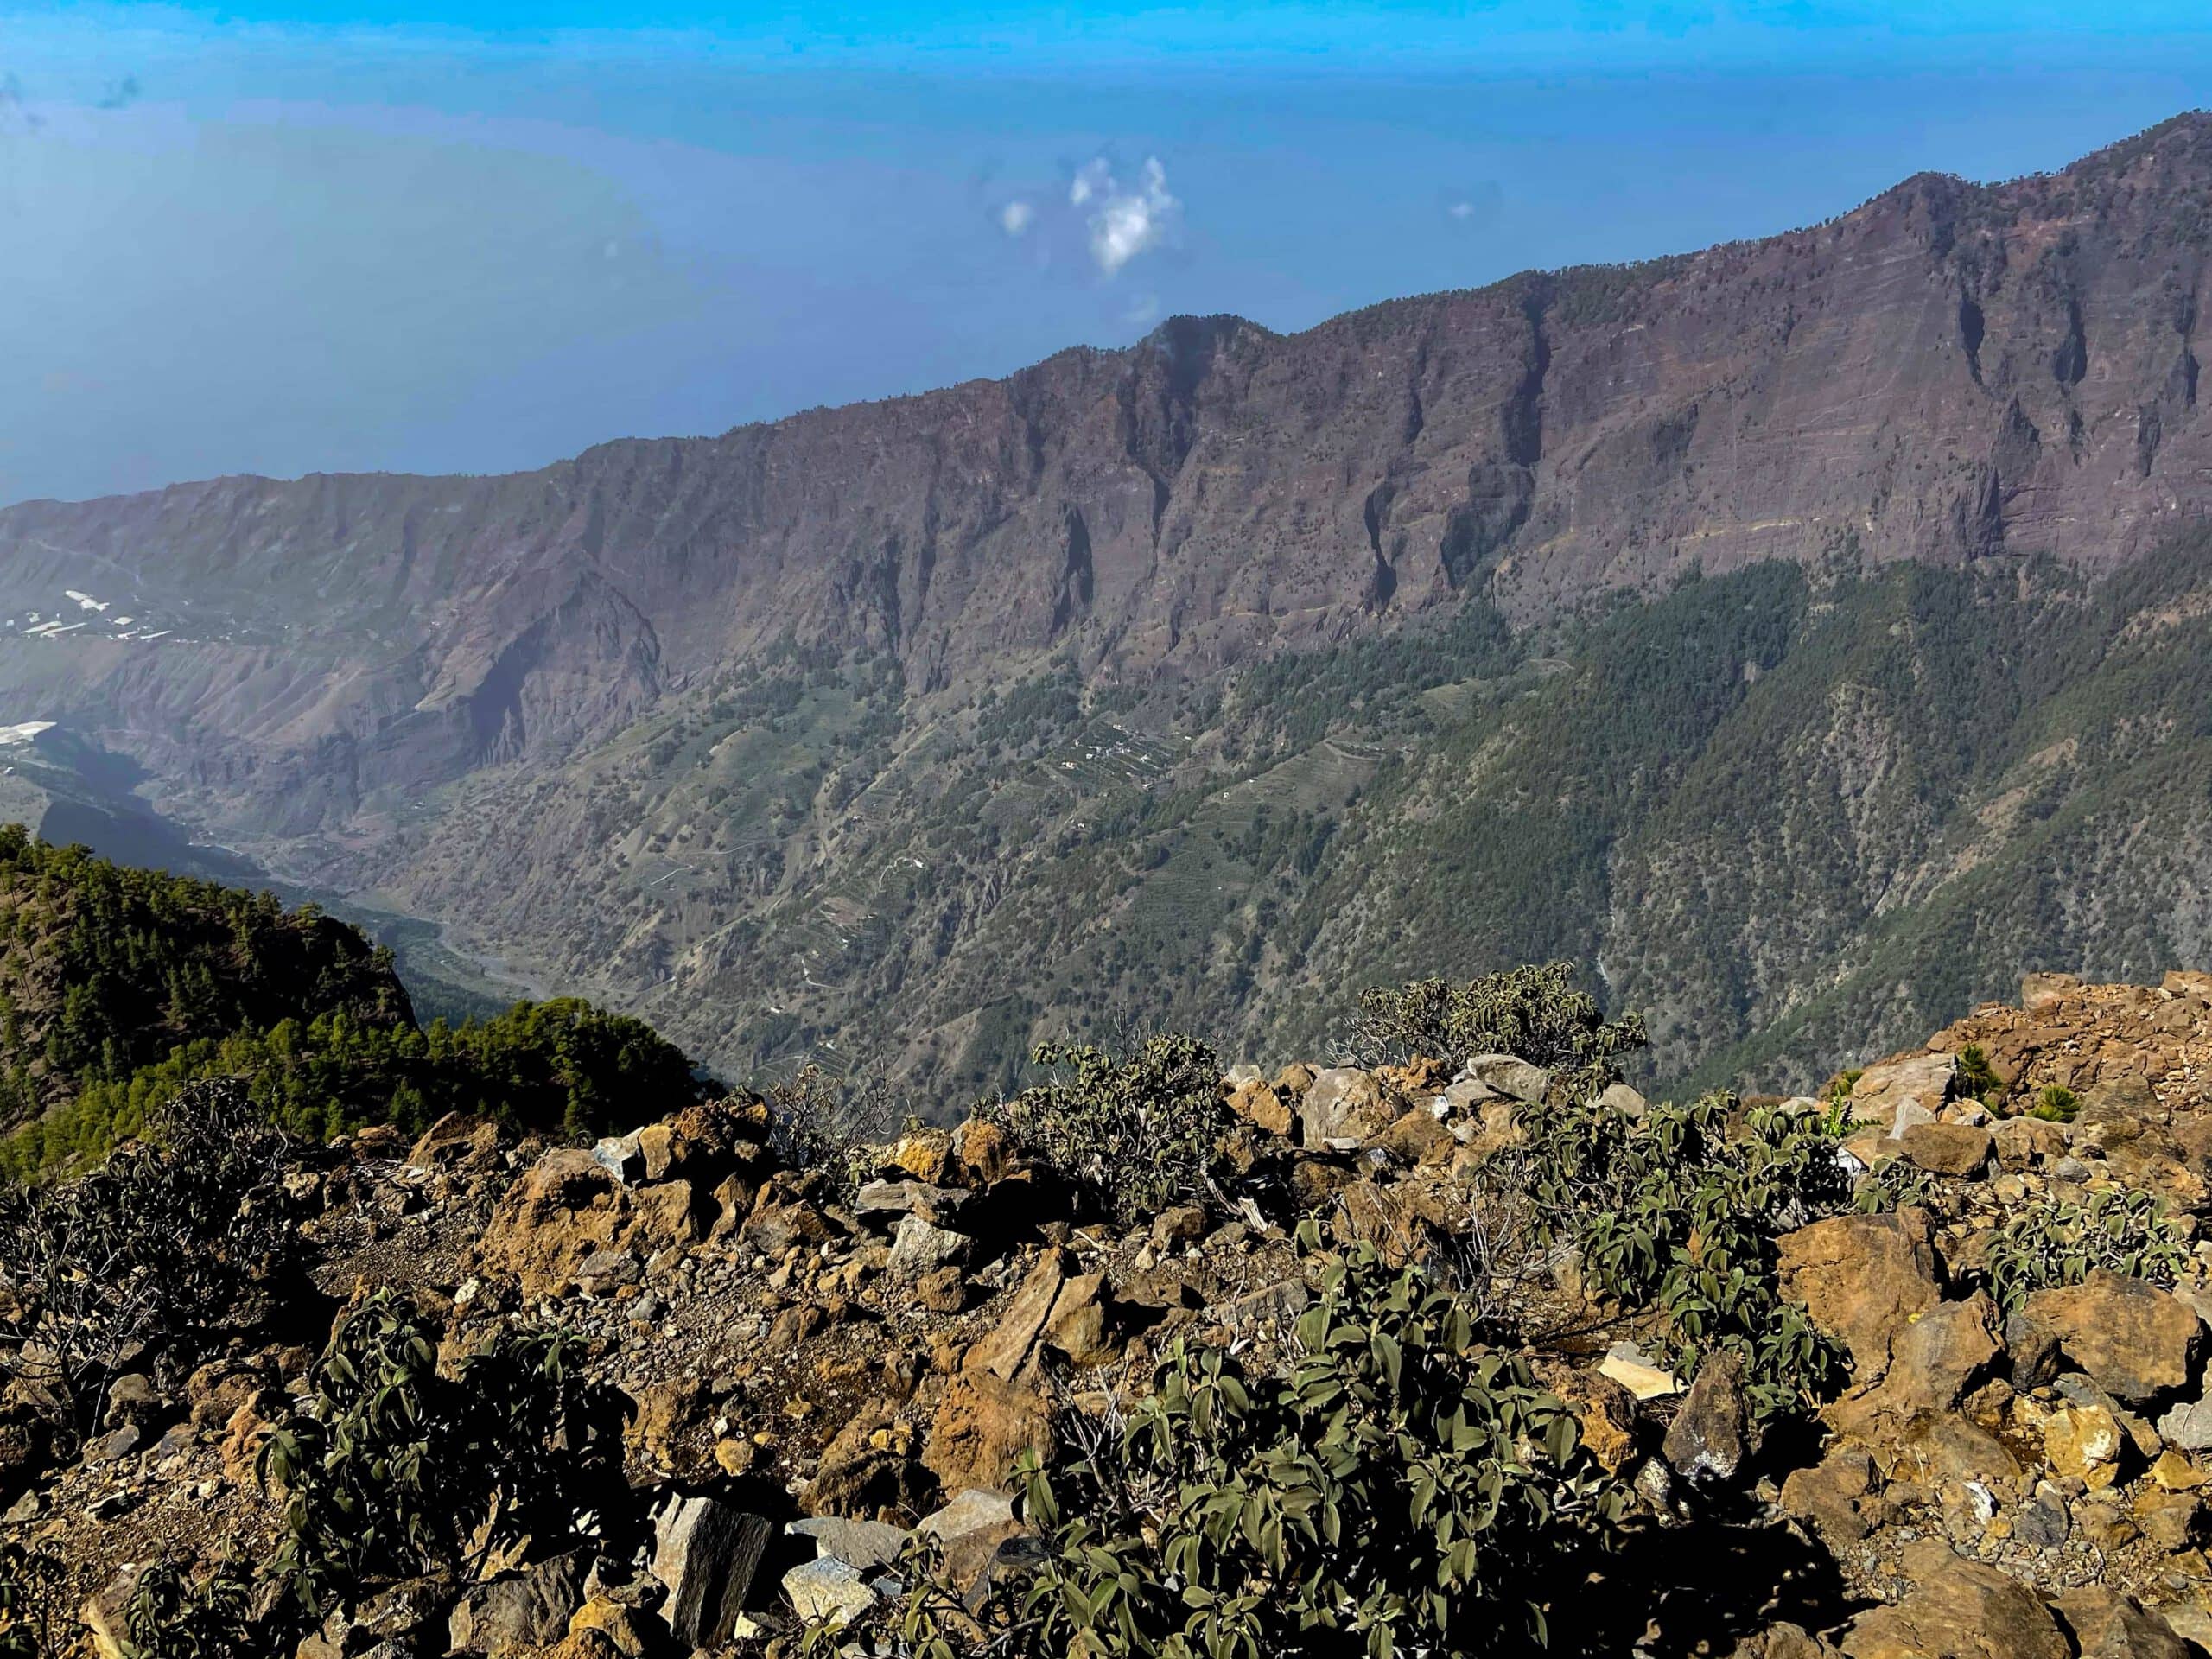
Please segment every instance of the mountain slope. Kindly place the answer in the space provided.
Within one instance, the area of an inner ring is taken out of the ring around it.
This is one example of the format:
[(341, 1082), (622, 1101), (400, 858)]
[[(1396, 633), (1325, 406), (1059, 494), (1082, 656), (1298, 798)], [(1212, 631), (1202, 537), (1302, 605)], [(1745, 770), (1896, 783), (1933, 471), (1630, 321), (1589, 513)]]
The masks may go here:
[[(1978, 969), (1898, 940), (1941, 895), (1998, 879), (2055, 892), (2021, 926), (2050, 950), (2104, 951), (2194, 878), (2193, 854), (2112, 826), (2110, 789), (2179, 790), (2186, 743), (2139, 734), (2063, 772), (2082, 842), (2021, 827), (2000, 798), (2031, 782), (2018, 748), (2056, 691), (2095, 700), (2132, 650), (2083, 584), (2161, 557), (2175, 624), (2140, 623), (2152, 663), (2193, 640), (2191, 526), (2212, 500), (2212, 429), (2198, 411), (2194, 341), (2212, 223), (2212, 120), (2188, 116), (2052, 175), (1988, 188), (1923, 176), (1821, 227), (1636, 267), (1575, 270), (1382, 306), (1285, 338), (1234, 319), (1179, 320), (1128, 353), (1069, 352), (1012, 378), (685, 441), (621, 443), (512, 479), (226, 480), (134, 498), (0, 512), (0, 683), (13, 703), (144, 766), (166, 810), (279, 871), (449, 920), (539, 974), (647, 1011), (725, 1067), (834, 1044), (948, 1089), (980, 1084), (1061, 1020), (1189, 1016), (1231, 1038), (1312, 1026), (1305, 986), (1400, 963), (1595, 957), (1612, 985), (1676, 1025), (1660, 1057), (1679, 1069), (1853, 1044), (1927, 1021)], [(2125, 905), (2059, 902), (2064, 850), (2133, 895)], [(2052, 673), (2030, 673), (1991, 642), (2040, 651), (2042, 629), (2073, 642)], [(1967, 607), (1969, 672), (1927, 606)], [(2145, 962), (2193, 954), (2186, 912)], [(1785, 779), (1840, 808), (1761, 796)]]

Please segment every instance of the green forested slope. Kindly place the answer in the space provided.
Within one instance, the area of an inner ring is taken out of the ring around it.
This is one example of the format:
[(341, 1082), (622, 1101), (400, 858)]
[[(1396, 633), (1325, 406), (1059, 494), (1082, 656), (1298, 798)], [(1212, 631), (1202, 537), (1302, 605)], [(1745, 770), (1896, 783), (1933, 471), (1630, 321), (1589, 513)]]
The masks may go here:
[[(2123, 977), (2212, 956), (2207, 784), (2212, 780), (2212, 549), (2193, 535), (2101, 584), (2020, 560), (1872, 568), (1848, 545), (1824, 569), (1759, 564), (1540, 633), (1511, 634), (1478, 600), (1451, 618), (1197, 678), (1142, 697), (1048, 659), (965, 707), (913, 694), (885, 664), (791, 653), (750, 667), (555, 777), (518, 778), (398, 855), (417, 906), (534, 946), (550, 974), (638, 1008), (733, 1071), (814, 1054), (838, 1067), (907, 1077), (922, 1109), (946, 1109), (1013, 1074), (1035, 1038), (1193, 1028), (1235, 1052), (1321, 1052), (1350, 987), (1564, 956), (1585, 963), (1611, 1002), (1650, 1014), (1657, 1074), (1783, 1083), (1903, 1039), (2044, 965)], [(586, 872), (550, 912), (524, 878), (557, 850)]]
[(644, 1024), (570, 1000), (520, 1004), (488, 1020), (418, 1027), (388, 952), (311, 907), (286, 911), (273, 896), (116, 864), (78, 847), (41, 842), (12, 824), (0, 829), (0, 1165), (21, 1173), (95, 1154), (144, 1124), (153, 1109), (194, 1078), (239, 1076), (280, 1122), (299, 1132), (327, 1135), (372, 1122), (419, 1128), (446, 1109), (475, 1109), (546, 1128), (582, 1132), (626, 1116), (642, 1120), (695, 1093), (688, 1061)]

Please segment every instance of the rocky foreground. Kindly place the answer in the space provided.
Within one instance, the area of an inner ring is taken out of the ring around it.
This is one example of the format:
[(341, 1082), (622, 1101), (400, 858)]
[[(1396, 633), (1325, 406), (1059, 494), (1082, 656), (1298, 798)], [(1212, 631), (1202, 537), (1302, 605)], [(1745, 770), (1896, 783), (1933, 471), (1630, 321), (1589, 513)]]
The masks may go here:
[[(1494, 1175), (1522, 1154), (1521, 1115), (1555, 1084), (1542, 1067), (1497, 1053), (1464, 1065), (1230, 1071), (1223, 1166), (1240, 1177), (1129, 1227), (1071, 1224), (1069, 1193), (995, 1122), (977, 1121), (791, 1166), (766, 1103), (744, 1096), (698, 1106), (594, 1147), (505, 1144), (493, 1126), (448, 1118), (410, 1147), (381, 1131), (303, 1154), (283, 1183), (302, 1213), (296, 1245), (332, 1306), (391, 1292), (442, 1322), (448, 1363), (519, 1320), (574, 1332), (590, 1373), (633, 1401), (622, 1454), (652, 1525), (636, 1552), (514, 1549), (481, 1560), (474, 1580), (418, 1578), (333, 1611), (297, 1657), (791, 1652), (804, 1628), (858, 1630), (901, 1588), (917, 1534), (969, 1593), (1020, 1573), (1037, 1548), (1016, 1465), (1113, 1421), (1179, 1340), (1228, 1350), (1256, 1375), (1298, 1351), (1291, 1324), (1315, 1294), (1287, 1217), (1319, 1217), (1331, 1242), (1427, 1263), (1487, 1319), (1509, 1307), (1543, 1385), (1572, 1405), (1587, 1453), (1627, 1497), (1620, 1546), (1588, 1560), (1589, 1615), (1554, 1620), (1566, 1650), (1787, 1656), (2158, 1658), (2212, 1649), (2212, 1579), (2206, 1564), (2212, 1414), (2205, 1379), (2212, 1269), (2212, 975), (2172, 974), (2156, 989), (2032, 976), (2018, 1007), (1986, 1006), (1910, 1052), (1838, 1080), (1823, 1103), (1862, 1202), (1779, 1235), (1772, 1263), (1782, 1293), (1845, 1357), (1844, 1371), (1802, 1416), (1755, 1410), (1743, 1367), (1722, 1353), (1678, 1376), (1651, 1313), (1609, 1306), (1573, 1258), (1511, 1262), (1495, 1247)], [(268, 1554), (282, 1523), (255, 1465), (319, 1344), (245, 1338), (179, 1377), (153, 1362), (114, 1378), (90, 1442), (58, 1457), (19, 1376), (0, 1415), (0, 1536), (65, 1561), (86, 1640), (107, 1656), (131, 1650), (124, 1613), (149, 1563)], [(1617, 1084), (1605, 1107), (1631, 1120), (1654, 1109)]]

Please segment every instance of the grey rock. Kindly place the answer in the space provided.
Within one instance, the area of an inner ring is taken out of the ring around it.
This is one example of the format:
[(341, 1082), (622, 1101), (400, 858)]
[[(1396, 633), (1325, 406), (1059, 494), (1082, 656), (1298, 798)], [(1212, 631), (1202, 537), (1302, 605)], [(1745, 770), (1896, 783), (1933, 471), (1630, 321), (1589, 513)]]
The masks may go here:
[(2063, 1545), (2070, 1534), (2070, 1519), (2062, 1491), (2050, 1481), (2038, 1482), (2032, 1497), (2018, 1510), (2013, 1518), (2013, 1537), (2024, 1547), (2039, 1550), (2056, 1549)]
[(893, 1274), (913, 1277), (968, 1261), (972, 1255), (976, 1243), (971, 1236), (937, 1226), (915, 1214), (905, 1215), (896, 1230), (889, 1257), (889, 1268)]
[(678, 1638), (692, 1647), (713, 1647), (728, 1640), (775, 1531), (772, 1522), (710, 1495), (673, 1496), (655, 1513), (652, 1571), (670, 1592), (662, 1615)]
[(1541, 1066), (1509, 1054), (1491, 1053), (1473, 1057), (1464, 1066), (1459, 1075), (1482, 1083), (1504, 1095), (1525, 1103), (1541, 1102), (1549, 1089), (1551, 1074)]
[(597, 1142), (593, 1150), (594, 1158), (612, 1173), (618, 1181), (626, 1185), (638, 1184), (646, 1178), (646, 1161), (637, 1134), (633, 1132), (626, 1135), (604, 1137)]
[(898, 1181), (878, 1180), (861, 1186), (854, 1199), (853, 1212), (861, 1217), (915, 1215), (938, 1225), (949, 1225), (957, 1220), (971, 1203), (973, 1195), (963, 1189), (938, 1186), (912, 1179)]
[(839, 1560), (866, 1572), (888, 1567), (898, 1560), (911, 1535), (905, 1529), (880, 1522), (818, 1516), (792, 1522), (785, 1529), (787, 1533), (812, 1539), (819, 1557)]
[(822, 1557), (786, 1572), (781, 1583), (802, 1621), (837, 1626), (849, 1624), (872, 1610), (877, 1599), (861, 1571), (839, 1560)]
[(142, 1442), (142, 1432), (137, 1426), (127, 1424), (92, 1440), (85, 1450), (84, 1459), (87, 1464), (97, 1465), (111, 1463), (130, 1455), (138, 1449)]
[(2175, 1406), (2157, 1421), (2158, 1433), (2166, 1444), (2188, 1452), (2212, 1452), (2212, 1395)]
[(1297, 1114), (1300, 1143), (1307, 1147), (1356, 1146), (1387, 1128), (1395, 1116), (1385, 1098), (1383, 1090), (1370, 1072), (1357, 1068), (1338, 1067), (1318, 1071), (1300, 1104)]

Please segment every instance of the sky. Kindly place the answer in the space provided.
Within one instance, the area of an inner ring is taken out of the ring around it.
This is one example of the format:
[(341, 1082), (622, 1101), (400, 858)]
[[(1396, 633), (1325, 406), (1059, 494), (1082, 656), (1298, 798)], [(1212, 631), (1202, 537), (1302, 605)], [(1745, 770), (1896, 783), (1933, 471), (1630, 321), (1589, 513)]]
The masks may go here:
[(2045, 169), (2212, 99), (2212, 9), (2199, 3), (1532, 3), (1270, 5), (736, 5), (258, 0), (222, 6), (0, 3), (0, 500), (86, 497), (235, 472), (495, 471), (534, 467), (615, 436), (710, 433), (817, 404), (895, 395), (1015, 368), (1071, 345), (1127, 345), (1172, 314), (1232, 311), (1287, 331), (1379, 299), (1486, 283), (1525, 268), (1642, 258), (1827, 219), (1923, 168), (1989, 179)]

